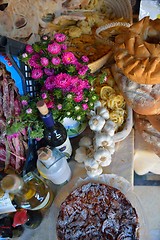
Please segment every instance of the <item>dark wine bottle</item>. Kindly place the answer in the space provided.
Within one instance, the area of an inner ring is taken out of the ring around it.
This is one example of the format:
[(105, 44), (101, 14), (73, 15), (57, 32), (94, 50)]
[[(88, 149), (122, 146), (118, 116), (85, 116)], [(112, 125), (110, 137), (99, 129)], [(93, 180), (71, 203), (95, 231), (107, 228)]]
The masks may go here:
[(13, 218), (13, 222), (12, 226), (15, 228), (22, 225), (23, 226), (27, 227), (25, 228), (35, 229), (41, 224), (43, 217), (43, 216), (40, 210), (34, 211), (32, 211), (24, 209), (20, 209), (14, 214)]
[(51, 147), (52, 148), (57, 148), (66, 155), (67, 159), (69, 159), (72, 153), (72, 147), (69, 139), (67, 135), (67, 132), (64, 126), (59, 122), (54, 120), (52, 114), (48, 109), (47, 106), (43, 100), (38, 102), (37, 103), (37, 108), (38, 108), (40, 112), (41, 118), (45, 126), (44, 135), (44, 139), (47, 145)]
[(24, 227), (22, 225), (14, 227), (12, 226), (13, 220), (13, 218), (11, 214), (8, 214), (8, 215), (0, 219), (0, 239), (11, 239), (16, 237), (20, 237), (23, 233), (24, 231)]

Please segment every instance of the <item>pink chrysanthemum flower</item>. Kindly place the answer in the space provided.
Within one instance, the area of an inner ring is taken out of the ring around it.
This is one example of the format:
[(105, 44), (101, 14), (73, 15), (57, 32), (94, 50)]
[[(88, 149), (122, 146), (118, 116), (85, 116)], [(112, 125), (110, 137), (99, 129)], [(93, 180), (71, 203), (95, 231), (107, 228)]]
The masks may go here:
[(86, 104), (82, 104), (82, 106), (83, 110), (87, 110), (88, 109), (88, 105)]
[(82, 67), (81, 67), (78, 72), (78, 74), (84, 76), (88, 70), (89, 69), (87, 65), (86, 65)]
[(45, 80), (44, 86), (46, 90), (52, 90), (53, 89), (55, 85), (54, 76), (50, 76), (46, 78), (48, 79)]
[(80, 93), (74, 98), (75, 103), (76, 101), (77, 103), (82, 101), (83, 99), (83, 95), (84, 94)]
[(47, 94), (46, 93), (42, 93), (41, 95), (42, 99), (46, 99), (47, 98)]
[(43, 75), (43, 71), (42, 70), (37, 68), (38, 69), (33, 69), (31, 73), (31, 78), (36, 79), (40, 79)]
[(31, 67), (36, 68), (41, 68), (41, 65), (39, 64), (40, 58), (39, 54), (36, 54), (32, 55), (32, 56), (29, 60), (28, 62)]
[(49, 108), (53, 108), (54, 105), (52, 101), (50, 101), (46, 103), (47, 107)]
[(26, 100), (22, 100), (21, 102), (23, 106), (27, 106), (28, 105), (28, 101)]
[(53, 44), (49, 44), (47, 49), (49, 53), (54, 54), (59, 54), (61, 52), (61, 48), (60, 44), (59, 44), (55, 42), (51, 43)]
[(29, 107), (26, 111), (27, 114), (31, 114), (32, 113), (32, 109), (30, 108)]
[(60, 43), (65, 41), (66, 40), (66, 36), (64, 34), (60, 33), (55, 33), (54, 36), (55, 40)]
[(59, 57), (53, 57), (51, 60), (52, 64), (56, 66), (60, 64), (61, 60)]
[(30, 54), (34, 53), (34, 50), (32, 46), (30, 45), (26, 45), (26, 52)]
[(71, 77), (69, 74), (65, 73), (61, 73), (57, 75), (56, 75), (54, 80), (55, 86), (57, 86), (59, 88), (63, 89), (65, 92), (67, 89), (71, 84), (72, 75)]
[(61, 110), (62, 108), (62, 104), (58, 104), (57, 107), (58, 110)]
[(40, 59), (40, 63), (43, 64), (41, 65), (45, 67), (48, 66), (49, 62), (48, 58), (44, 57), (41, 57)]
[(44, 68), (44, 73), (48, 76), (52, 76), (54, 73), (54, 69)]
[(89, 58), (86, 56), (82, 56), (82, 58), (81, 58), (83, 62), (87, 63), (88, 61), (89, 63)]
[(61, 44), (61, 49), (65, 51), (66, 49), (67, 51), (67, 45), (65, 44)]
[(67, 52), (63, 53), (62, 57), (62, 61), (65, 65), (70, 64), (74, 64), (75, 65), (77, 61), (77, 59), (73, 53), (71, 52)]

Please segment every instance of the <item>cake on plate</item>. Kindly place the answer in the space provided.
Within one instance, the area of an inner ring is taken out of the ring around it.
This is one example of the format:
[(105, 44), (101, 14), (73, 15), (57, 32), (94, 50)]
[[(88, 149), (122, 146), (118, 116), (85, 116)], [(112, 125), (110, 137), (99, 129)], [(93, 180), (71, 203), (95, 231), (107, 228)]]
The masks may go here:
[(139, 240), (139, 222), (138, 215), (135, 209), (130, 202), (122, 192), (116, 188), (110, 186), (106, 184), (100, 183), (90, 183), (92, 182), (81, 185), (77, 188), (71, 192), (62, 204), (61, 204), (56, 227), (58, 240), (91, 240)]

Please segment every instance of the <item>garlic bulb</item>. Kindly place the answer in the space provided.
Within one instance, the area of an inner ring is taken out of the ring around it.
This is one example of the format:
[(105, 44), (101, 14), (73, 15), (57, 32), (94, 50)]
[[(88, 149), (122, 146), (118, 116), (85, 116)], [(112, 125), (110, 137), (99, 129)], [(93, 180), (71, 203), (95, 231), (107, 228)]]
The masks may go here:
[(80, 146), (88, 147), (92, 146), (92, 139), (89, 137), (85, 136), (81, 138), (79, 142), (79, 146), (82, 147)]
[(86, 161), (87, 157), (87, 153), (86, 155), (87, 151), (86, 148), (82, 146), (82, 147), (77, 148), (75, 152), (75, 160), (79, 163), (84, 163), (82, 162)]
[(97, 112), (97, 111), (102, 105), (100, 101), (96, 101), (94, 104), (94, 111)]
[(104, 125), (103, 129), (103, 133), (104, 132), (108, 134), (113, 137), (115, 133), (116, 125), (113, 121), (109, 120), (107, 120)]
[(109, 112), (107, 108), (105, 107), (101, 107), (98, 109), (98, 113), (97, 114), (104, 118), (106, 120), (110, 119), (109, 118)]
[(107, 149), (111, 154), (112, 156), (115, 152), (115, 142), (114, 142), (109, 146), (108, 145)]
[(96, 159), (90, 158), (88, 159), (84, 162), (85, 164), (85, 169), (87, 170), (87, 174), (88, 176), (93, 177), (100, 175), (103, 171), (102, 167), (99, 165), (97, 161), (94, 160)]
[(98, 115), (95, 115), (94, 117), (93, 115), (89, 121), (89, 125), (91, 130), (98, 132), (101, 131), (105, 123), (105, 119), (102, 117)]
[(110, 135), (106, 135), (106, 133), (96, 133), (94, 142), (95, 146), (96, 149), (101, 148), (106, 148), (111, 145), (113, 144), (113, 139)]
[(94, 157), (94, 159), (98, 162), (100, 166), (105, 167), (105, 166), (109, 166), (111, 162), (111, 153), (106, 149), (99, 149), (95, 152)]

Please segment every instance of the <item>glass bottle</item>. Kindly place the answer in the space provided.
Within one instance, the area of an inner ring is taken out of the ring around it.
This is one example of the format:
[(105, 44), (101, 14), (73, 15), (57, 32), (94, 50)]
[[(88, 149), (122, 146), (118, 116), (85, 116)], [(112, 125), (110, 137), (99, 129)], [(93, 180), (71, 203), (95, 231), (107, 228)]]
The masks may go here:
[(62, 184), (66, 183), (70, 180), (71, 176), (71, 170), (64, 154), (57, 149), (55, 148), (52, 150), (46, 147), (39, 149), (38, 153), (37, 168), (41, 176), (51, 181), (55, 184), (61, 185)]
[(47, 106), (43, 100), (37, 102), (37, 107), (39, 110), (41, 114), (41, 118), (45, 126), (44, 135), (44, 139), (49, 146), (55, 148), (55, 147), (57, 148), (66, 155), (67, 159), (69, 159), (72, 153), (72, 147), (69, 139), (67, 135), (67, 132), (65, 128), (61, 123), (54, 120), (52, 115), (49, 111), (47, 107)]
[(41, 211), (37, 210), (38, 211), (33, 211), (27, 210), (28, 219), (26, 223), (25, 222), (24, 226), (31, 229), (36, 229), (41, 223), (43, 219), (43, 215), (42, 215)]
[(0, 239), (8, 239), (12, 238), (19, 237), (23, 234), (24, 230), (24, 227), (22, 226), (18, 226), (14, 227), (12, 226), (13, 220), (13, 219), (12, 215), (8, 214), (8, 215), (3, 217), (3, 218), (0, 219)]
[(29, 172), (22, 178), (19, 176), (15, 174), (10, 174), (4, 177), (1, 181), (1, 186), (3, 190), (7, 193), (11, 193), (14, 194), (14, 200), (19, 208), (22, 208), (31, 210), (48, 209), (51, 205), (53, 201), (53, 193), (49, 186), (36, 174), (33, 172)]
[(1, 216), (7, 213), (14, 212), (16, 211), (16, 207), (15, 209), (16, 204), (14, 203), (13, 202), (13, 197), (12, 193), (10, 196), (8, 192), (7, 194), (1, 187), (0, 185), (0, 216)]
[(41, 224), (43, 217), (43, 216), (40, 210), (34, 211), (24, 209), (20, 209), (14, 214), (13, 219), (13, 223), (12, 225), (14, 228), (18, 226), (22, 226), (21, 225), (31, 229), (35, 229)]

